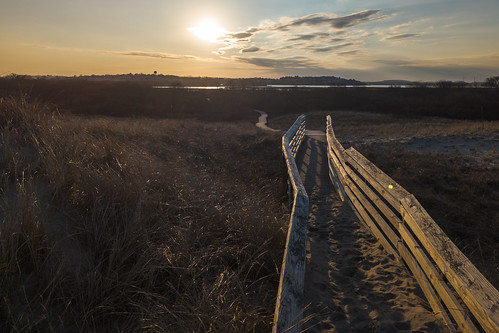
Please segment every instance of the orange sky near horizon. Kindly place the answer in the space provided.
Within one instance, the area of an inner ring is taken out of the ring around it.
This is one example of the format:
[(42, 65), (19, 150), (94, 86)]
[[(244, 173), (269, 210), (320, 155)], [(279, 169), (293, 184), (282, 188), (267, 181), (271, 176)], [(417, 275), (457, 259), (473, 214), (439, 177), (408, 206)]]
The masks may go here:
[(496, 35), (499, 30), (499, 0), (479, 0), (472, 2), (460, 0), (421, 0), (417, 1), (373, 0), (368, 3), (358, 0), (306, 1), (284, 0), (241, 2), (222, 0), (209, 1), (191, 0), (182, 1), (154, 0), (140, 3), (132, 0), (86, 1), (42, 0), (4, 1), (0, 2), (0, 76), (12, 73), (34, 75), (68, 75), (147, 73), (157, 73), (185, 76), (243, 77), (277, 77), (289, 75), (316, 76), (331, 75), (367, 81), (390, 79), (425, 80), (464, 80), (470, 82), (499, 74), (499, 45), (496, 41)]

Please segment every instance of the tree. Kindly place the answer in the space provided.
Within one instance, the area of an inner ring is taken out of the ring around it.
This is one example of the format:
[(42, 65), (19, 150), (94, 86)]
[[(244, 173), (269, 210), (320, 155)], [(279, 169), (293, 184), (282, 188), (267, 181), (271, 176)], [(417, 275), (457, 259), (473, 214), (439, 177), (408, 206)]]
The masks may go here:
[(452, 88), (454, 85), (452, 81), (442, 80), (436, 82), (436, 87), (439, 88)]
[(495, 88), (499, 88), (499, 76), (496, 76), (492, 77), (488, 77), (485, 82), (486, 86), (492, 87)]

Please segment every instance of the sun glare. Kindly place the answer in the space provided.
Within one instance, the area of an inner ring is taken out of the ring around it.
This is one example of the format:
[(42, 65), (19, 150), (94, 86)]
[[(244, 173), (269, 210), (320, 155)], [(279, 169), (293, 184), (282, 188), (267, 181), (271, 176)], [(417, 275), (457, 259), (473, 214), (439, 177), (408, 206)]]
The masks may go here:
[(228, 32), (225, 29), (219, 26), (215, 21), (211, 20), (205, 20), (200, 22), (197, 26), (188, 28), (189, 31), (193, 33), (199, 38), (205, 41), (215, 43), (220, 42), (220, 38)]

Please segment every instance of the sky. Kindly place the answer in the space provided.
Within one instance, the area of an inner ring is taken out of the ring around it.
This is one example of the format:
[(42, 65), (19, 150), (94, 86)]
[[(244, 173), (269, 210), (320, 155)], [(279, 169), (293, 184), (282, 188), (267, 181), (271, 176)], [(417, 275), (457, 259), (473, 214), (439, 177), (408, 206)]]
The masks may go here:
[(367, 81), (398, 79), (421, 81), (451, 80), (472, 82), (499, 75), (499, 0), (253, 0), (249, 1), (227, 0), (0, 0), (0, 76), (11, 74), (46, 75), (67, 75), (153, 73), (188, 76), (238, 77), (325, 76), (331, 75)]

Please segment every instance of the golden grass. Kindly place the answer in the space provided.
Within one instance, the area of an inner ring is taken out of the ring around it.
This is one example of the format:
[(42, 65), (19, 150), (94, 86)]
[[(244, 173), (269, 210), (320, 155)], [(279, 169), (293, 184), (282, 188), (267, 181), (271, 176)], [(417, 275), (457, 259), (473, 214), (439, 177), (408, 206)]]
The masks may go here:
[(287, 222), (285, 171), (280, 152), (279, 135), (261, 133), (251, 124), (204, 124), (194, 120), (141, 120), (60, 116), (55, 109), (8, 97), (0, 102), (1, 159), (0, 228), (0, 328), (9, 331), (121, 330), (180, 331), (269, 331), (271, 326)]

